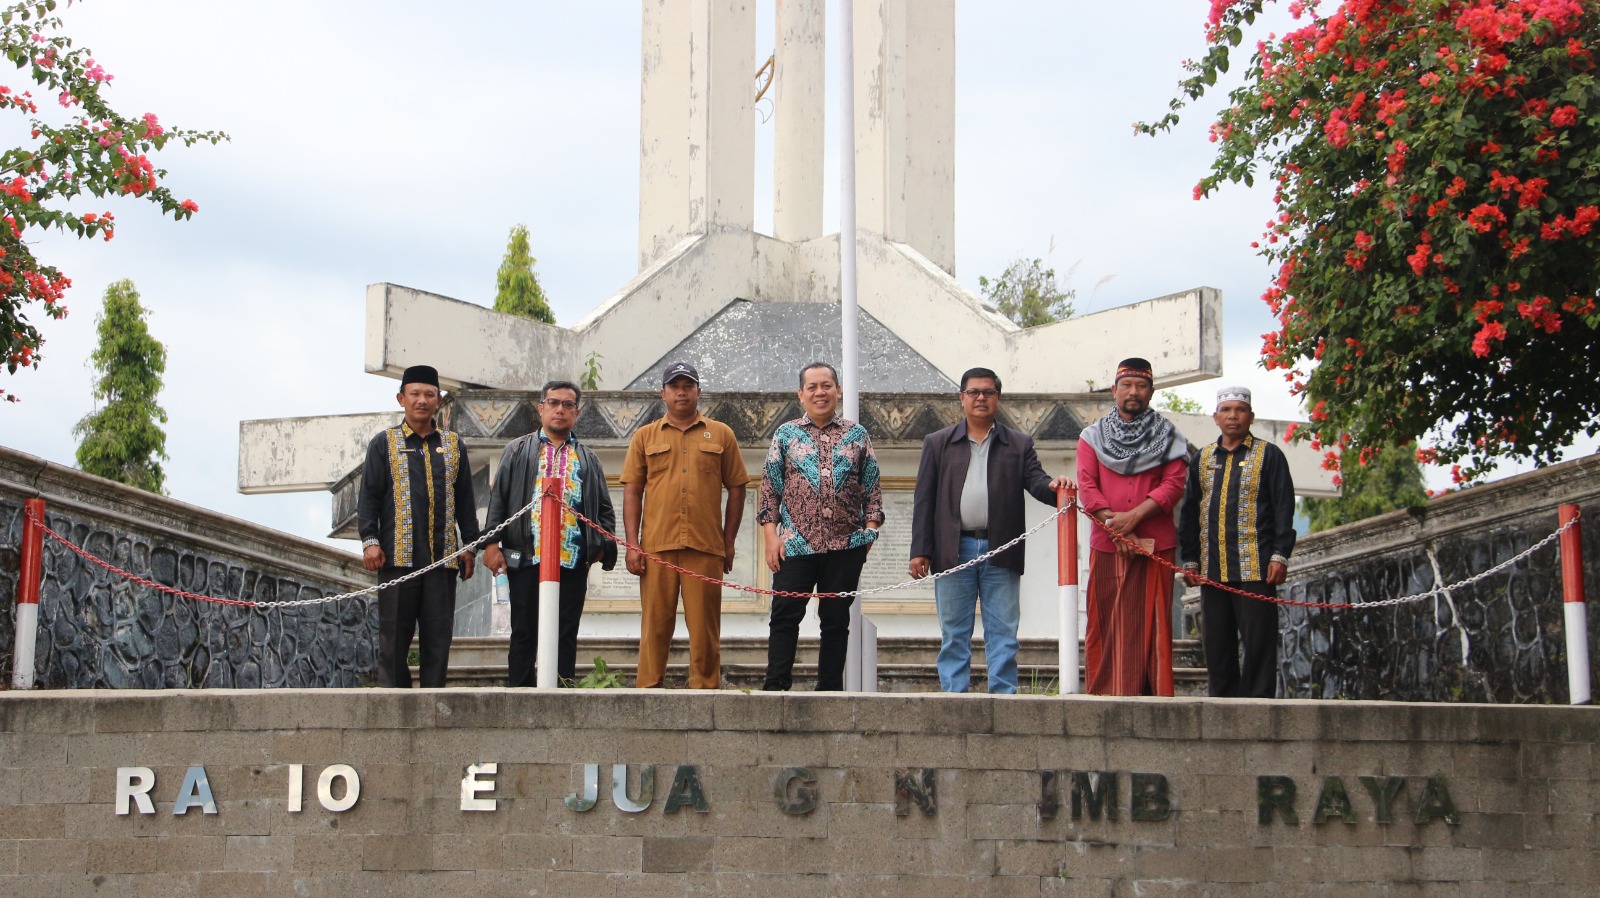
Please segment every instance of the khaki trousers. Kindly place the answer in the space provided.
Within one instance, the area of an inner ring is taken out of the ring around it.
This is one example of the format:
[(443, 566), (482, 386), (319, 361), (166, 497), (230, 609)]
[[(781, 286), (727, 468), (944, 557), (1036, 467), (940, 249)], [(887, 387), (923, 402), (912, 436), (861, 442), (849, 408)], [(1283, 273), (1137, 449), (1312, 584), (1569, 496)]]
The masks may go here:
[[(641, 580), (641, 632), (636, 686), (643, 689), (662, 686), (671, 640), (675, 630), (678, 596), (682, 594), (684, 619), (690, 642), (688, 686), (695, 689), (717, 689), (720, 684), (720, 634), (721, 586), (688, 576), (647, 559), (645, 572)], [(719, 579), (723, 576), (723, 557), (689, 549), (681, 549), (654, 553), (663, 559), (700, 574)]]

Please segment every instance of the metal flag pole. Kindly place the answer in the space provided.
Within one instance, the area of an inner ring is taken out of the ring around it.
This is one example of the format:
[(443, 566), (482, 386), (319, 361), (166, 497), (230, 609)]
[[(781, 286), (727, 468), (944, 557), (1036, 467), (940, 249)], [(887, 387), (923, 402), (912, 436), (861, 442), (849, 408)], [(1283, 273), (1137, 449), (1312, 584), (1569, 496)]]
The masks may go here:
[[(843, 413), (848, 420), (859, 421), (859, 382), (856, 226), (856, 188), (853, 11), (853, 0), (841, 0), (840, 124), (840, 236), (841, 376), (843, 383)], [(861, 600), (858, 596), (851, 605), (845, 672), (845, 690), (877, 692), (875, 627), (869, 640)], [(870, 677), (862, 676), (867, 666), (873, 671)]]

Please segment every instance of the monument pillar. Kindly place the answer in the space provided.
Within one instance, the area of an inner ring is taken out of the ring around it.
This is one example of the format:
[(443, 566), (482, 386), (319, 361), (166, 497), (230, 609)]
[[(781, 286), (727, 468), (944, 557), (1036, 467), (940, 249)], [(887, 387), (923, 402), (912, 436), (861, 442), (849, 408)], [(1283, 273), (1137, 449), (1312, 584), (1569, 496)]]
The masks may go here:
[(910, 246), (947, 273), (955, 272), (954, 196), (955, 72), (955, 0), (857, 0), (853, 11), (856, 48), (857, 211), (859, 228)]
[(752, 230), (754, 218), (754, 170), (755, 148), (753, 93), (755, 42), (754, 0), (643, 0), (642, 15), (639, 269), (644, 270), (685, 237), (715, 230)]
[(773, 76), (774, 168), (774, 238), (790, 242), (802, 242), (823, 236), (826, 46), (825, 4), (820, 0), (776, 0), (775, 72)]

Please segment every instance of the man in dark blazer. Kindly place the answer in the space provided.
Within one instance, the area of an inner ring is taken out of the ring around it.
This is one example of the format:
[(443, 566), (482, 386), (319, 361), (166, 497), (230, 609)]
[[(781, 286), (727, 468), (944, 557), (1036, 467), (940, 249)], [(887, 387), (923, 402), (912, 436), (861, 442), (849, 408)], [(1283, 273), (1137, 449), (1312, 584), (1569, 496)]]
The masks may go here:
[[(959, 394), (964, 420), (925, 437), (916, 483), (912, 524), (910, 574), (917, 579), (955, 568), (1022, 534), (1025, 528), (1024, 492), (1055, 508), (1057, 488), (1074, 485), (1068, 477), (1049, 478), (1038, 460), (1031, 437), (996, 420), (1001, 401), (1001, 379), (989, 368), (972, 368), (962, 375)], [(988, 688), (991, 693), (1015, 693), (1017, 686), (1017, 632), (1020, 616), (1020, 580), (1024, 566), (1024, 545), (1017, 545), (983, 562), (935, 581), (935, 596), (942, 634), (937, 666), (942, 692), (966, 692), (970, 686), (971, 641), (976, 605), (983, 617)]]

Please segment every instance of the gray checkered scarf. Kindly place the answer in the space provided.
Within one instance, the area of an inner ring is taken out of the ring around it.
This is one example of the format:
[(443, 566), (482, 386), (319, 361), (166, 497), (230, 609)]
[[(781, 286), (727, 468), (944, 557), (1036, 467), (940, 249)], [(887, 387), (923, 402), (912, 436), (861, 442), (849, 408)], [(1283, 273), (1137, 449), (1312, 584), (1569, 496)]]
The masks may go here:
[(1124, 421), (1115, 409), (1098, 421), (1083, 430), (1081, 437), (1093, 450), (1103, 466), (1122, 475), (1132, 475), (1160, 466), (1171, 460), (1188, 457), (1188, 444), (1169, 421), (1152, 409), (1147, 409), (1131, 421)]

